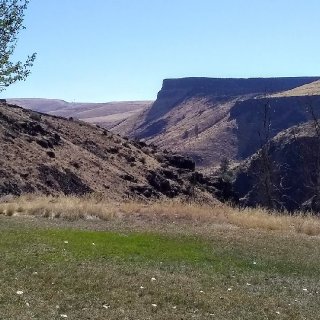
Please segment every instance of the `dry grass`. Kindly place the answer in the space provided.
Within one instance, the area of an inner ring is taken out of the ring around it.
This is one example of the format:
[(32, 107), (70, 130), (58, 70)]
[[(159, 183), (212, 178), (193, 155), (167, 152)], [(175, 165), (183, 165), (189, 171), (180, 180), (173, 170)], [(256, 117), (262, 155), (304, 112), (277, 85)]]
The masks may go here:
[(93, 195), (85, 197), (70, 197), (62, 196), (58, 197), (48, 196), (38, 196), (30, 195), (16, 198), (0, 203), (0, 213), (8, 216), (17, 215), (23, 215), (40, 216), (50, 218), (62, 218), (70, 220), (85, 219), (99, 219), (103, 220), (118, 219), (122, 219), (128, 217), (136, 217), (149, 219), (175, 221), (183, 220), (198, 222), (220, 224), (227, 224), (246, 229), (252, 229), (275, 230), (283, 232), (300, 233), (312, 236), (320, 235), (320, 219), (312, 215), (306, 215), (299, 213), (294, 215), (282, 214), (278, 212), (270, 212), (261, 208), (251, 208), (239, 209), (226, 204), (217, 203), (211, 206), (192, 203), (187, 203), (179, 201), (167, 201), (146, 203), (130, 201), (118, 203), (107, 200)]
[(98, 200), (91, 197), (86, 197), (82, 198), (78, 197), (70, 197), (62, 196), (58, 197), (48, 196), (21, 196), (23, 197), (16, 198), (5, 203), (0, 203), (0, 214), (4, 214), (9, 216), (16, 215), (26, 215), (39, 216), (51, 218), (59, 218), (59, 217), (72, 220), (79, 219), (84, 219), (97, 218), (105, 220), (114, 217), (117, 211), (117, 205)]
[(272, 97), (282, 97), (301, 96), (306, 96), (319, 95), (320, 93), (320, 81), (318, 80), (307, 84), (303, 85), (299, 87), (286, 91), (271, 95), (269, 96)]

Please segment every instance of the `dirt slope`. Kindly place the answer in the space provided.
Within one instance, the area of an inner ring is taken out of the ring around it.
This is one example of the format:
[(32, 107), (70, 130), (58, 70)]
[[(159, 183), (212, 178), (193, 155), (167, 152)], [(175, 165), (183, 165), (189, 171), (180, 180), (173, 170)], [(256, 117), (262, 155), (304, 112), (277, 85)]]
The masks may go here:
[(0, 158), (0, 196), (11, 194), (16, 195), (33, 192), (48, 194), (56, 194), (60, 193), (81, 195), (90, 192), (97, 192), (111, 198), (146, 197), (184, 197), (190, 195), (191, 190), (197, 190), (199, 196), (213, 197), (209, 193), (214, 190), (194, 170), (194, 164), (192, 160), (168, 153), (159, 152), (156, 148), (143, 143), (128, 141), (104, 129), (96, 127), (81, 121), (42, 114), (15, 106), (0, 103), (0, 149), (2, 150)]

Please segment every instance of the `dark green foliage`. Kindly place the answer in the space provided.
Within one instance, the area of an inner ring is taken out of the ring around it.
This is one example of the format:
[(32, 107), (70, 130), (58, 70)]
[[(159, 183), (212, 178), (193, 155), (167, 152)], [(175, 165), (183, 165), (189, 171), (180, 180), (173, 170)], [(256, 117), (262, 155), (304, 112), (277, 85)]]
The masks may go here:
[(223, 158), (220, 163), (219, 172), (219, 177), (223, 179), (223, 181), (228, 182), (232, 182), (233, 178), (233, 174), (231, 169), (230, 166), (230, 160), (227, 158)]

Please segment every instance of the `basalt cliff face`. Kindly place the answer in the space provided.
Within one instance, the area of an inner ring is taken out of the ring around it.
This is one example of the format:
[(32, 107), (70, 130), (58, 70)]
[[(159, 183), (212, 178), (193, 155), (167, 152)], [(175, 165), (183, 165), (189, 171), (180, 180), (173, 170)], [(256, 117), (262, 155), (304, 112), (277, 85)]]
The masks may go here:
[(0, 102), (0, 197), (7, 195), (18, 195), (30, 193), (49, 194), (81, 195), (94, 192), (101, 194), (112, 199), (145, 198), (158, 198), (189, 197), (192, 192), (201, 197), (213, 200), (215, 188), (209, 181), (195, 171), (195, 165), (192, 160), (176, 154), (162, 152), (154, 146), (149, 146), (142, 142), (132, 141), (121, 137), (106, 130), (81, 121), (43, 114)]
[[(311, 115), (306, 112), (306, 106), (311, 103), (309, 97), (301, 93), (298, 100), (294, 95), (298, 88), (316, 83), (319, 77), (295, 77), (291, 78), (259, 78), (237, 79), (194, 78), (172, 79), (164, 80), (162, 88), (158, 94), (157, 99), (149, 108), (125, 120), (112, 128), (114, 132), (151, 142), (163, 149), (168, 149), (191, 156), (200, 168), (216, 167), (224, 157), (238, 163), (255, 152), (261, 147), (261, 140), (259, 132), (263, 130), (263, 125), (266, 106), (269, 110), (271, 120), (270, 139), (281, 131), (290, 127), (309, 120)], [(312, 103), (318, 104), (319, 100), (315, 94)]]

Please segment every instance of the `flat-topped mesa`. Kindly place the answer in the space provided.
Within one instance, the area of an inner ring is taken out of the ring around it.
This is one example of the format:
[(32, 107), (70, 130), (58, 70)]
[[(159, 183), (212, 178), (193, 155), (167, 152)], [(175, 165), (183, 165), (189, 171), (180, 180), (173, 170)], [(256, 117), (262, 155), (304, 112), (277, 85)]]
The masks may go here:
[(158, 95), (158, 99), (161, 98), (171, 96), (178, 91), (183, 91), (193, 93), (204, 93), (218, 96), (233, 95), (260, 94), (277, 92), (291, 89), (320, 79), (320, 77), (291, 77), (269, 78), (216, 78), (194, 77), (188, 77), (190, 78), (166, 79), (163, 82), (162, 88)]
[(211, 166), (216, 167), (225, 158), (235, 162), (240, 161), (256, 152), (261, 147), (261, 140), (259, 134), (263, 125), (265, 106), (269, 104), (271, 121), (270, 138), (291, 126), (308, 121), (311, 117), (306, 111), (306, 106), (311, 103), (318, 109), (320, 98), (319, 77), (285, 77), (281, 78), (259, 78), (239, 79), (197, 78), (165, 79), (157, 99), (152, 106), (136, 117), (122, 123), (115, 128), (115, 132), (142, 139), (158, 146), (163, 149), (173, 150), (178, 153), (190, 156), (194, 159), (198, 167), (206, 168)]
[(210, 96), (219, 100), (224, 98), (231, 99), (234, 97), (251, 95), (252, 96), (264, 94), (271, 94), (292, 89), (315, 81), (320, 79), (320, 77), (291, 77), (269, 78), (217, 78), (195, 77), (190, 77), (186, 78), (168, 79), (163, 80), (163, 85), (157, 96), (157, 100), (152, 105), (146, 116), (146, 121), (151, 121), (163, 116), (178, 104), (183, 102), (186, 99), (193, 96)]

